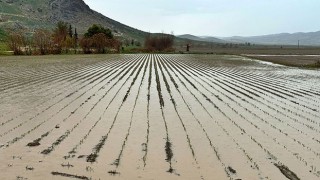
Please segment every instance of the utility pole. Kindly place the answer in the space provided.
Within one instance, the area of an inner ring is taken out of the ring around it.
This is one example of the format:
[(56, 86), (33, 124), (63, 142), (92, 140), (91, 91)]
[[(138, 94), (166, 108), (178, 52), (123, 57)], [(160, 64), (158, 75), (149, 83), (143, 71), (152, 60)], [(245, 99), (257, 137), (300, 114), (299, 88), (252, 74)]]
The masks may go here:
[(298, 40), (298, 48), (300, 48), (300, 40)]

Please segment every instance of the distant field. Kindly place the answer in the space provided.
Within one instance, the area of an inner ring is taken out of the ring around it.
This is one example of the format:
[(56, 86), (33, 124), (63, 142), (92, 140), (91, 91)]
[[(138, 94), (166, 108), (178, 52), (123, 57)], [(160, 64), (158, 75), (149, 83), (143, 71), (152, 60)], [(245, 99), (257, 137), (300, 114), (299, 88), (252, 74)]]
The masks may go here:
[(248, 55), (244, 55), (244, 56), (252, 58), (270, 62), (278, 64), (286, 65), (290, 66), (305, 67), (316, 68), (320, 68), (320, 55), (264, 55), (246, 54)]
[[(290, 46), (281, 48), (277, 46), (276, 47), (270, 46), (258, 46), (256, 47), (249, 47), (229, 48), (213, 47), (212, 49), (207, 47), (206, 48), (202, 47), (192, 47), (190, 53), (203, 54), (212, 54), (239, 55), (257, 59), (278, 64), (301, 67), (313, 67), (320, 68), (320, 47), (304, 47), (298, 48)], [(177, 52), (181, 51), (185, 53), (185, 48), (177, 47)]]
[[(203, 47), (191, 47), (190, 50), (191, 53), (204, 53), (223, 54), (237, 55), (244, 54), (254, 54), (285, 55), (320, 55), (320, 47), (303, 47), (299, 48), (291, 46), (280, 48), (282, 47), (276, 46), (260, 46), (256, 46), (246, 47), (242, 46), (237, 48), (225, 48), (214, 46), (213, 48), (207, 47), (209, 46)], [(176, 47), (177, 51), (177, 52), (181, 51), (185, 52), (185, 47)]]
[(249, 180), (264, 179), (278, 180), (283, 179), (298, 179), (315, 180), (320, 178), (320, 73), (316, 70), (306, 70), (272, 64), (237, 56), (195, 55), (159, 55), (135, 54), (133, 55), (80, 55), (72, 56), (0, 57), (0, 169), (1, 179), (155, 179), (220, 179), (245, 179)]

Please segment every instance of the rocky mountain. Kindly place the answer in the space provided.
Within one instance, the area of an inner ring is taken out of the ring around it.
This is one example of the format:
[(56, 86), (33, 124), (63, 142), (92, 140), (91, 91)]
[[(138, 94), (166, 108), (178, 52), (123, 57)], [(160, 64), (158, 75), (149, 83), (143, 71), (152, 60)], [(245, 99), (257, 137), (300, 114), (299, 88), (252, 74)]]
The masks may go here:
[(119, 36), (131, 38), (140, 39), (145, 36), (145, 32), (139, 30), (128, 26), (111, 19), (93, 10), (82, 0), (0, 0), (0, 27), (5, 28), (21, 29), (25, 28), (30, 30), (41, 27), (45, 27), (52, 28), (59, 21), (63, 21), (67, 22), (71, 24), (78, 29), (78, 32), (83, 33), (87, 28), (93, 24), (100, 24), (112, 30), (114, 34)]

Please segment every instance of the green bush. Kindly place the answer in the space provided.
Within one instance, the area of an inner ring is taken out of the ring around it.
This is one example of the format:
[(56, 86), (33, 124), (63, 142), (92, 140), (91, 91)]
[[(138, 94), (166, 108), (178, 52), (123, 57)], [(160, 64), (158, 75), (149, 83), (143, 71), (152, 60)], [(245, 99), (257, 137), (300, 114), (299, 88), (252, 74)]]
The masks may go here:
[(87, 31), (84, 35), (86, 38), (91, 37), (92, 37), (96, 34), (100, 34), (101, 33), (105, 34), (106, 37), (112, 39), (113, 37), (113, 35), (110, 29), (102, 27), (101, 25), (93, 24)]

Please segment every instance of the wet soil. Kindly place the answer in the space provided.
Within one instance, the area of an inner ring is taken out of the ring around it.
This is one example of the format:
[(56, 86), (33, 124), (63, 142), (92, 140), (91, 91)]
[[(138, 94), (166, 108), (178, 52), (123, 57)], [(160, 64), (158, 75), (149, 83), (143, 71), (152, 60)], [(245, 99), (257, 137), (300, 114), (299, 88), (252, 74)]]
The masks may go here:
[(0, 58), (0, 179), (163, 179), (288, 179), (295, 180), (302, 179), (315, 180), (320, 178), (320, 73), (317, 69), (303, 69), (277, 65), (239, 56), (219, 55), (179, 55), (138, 54), (134, 55), (55, 56), (6, 58)]

